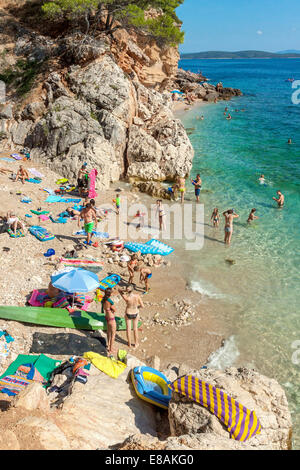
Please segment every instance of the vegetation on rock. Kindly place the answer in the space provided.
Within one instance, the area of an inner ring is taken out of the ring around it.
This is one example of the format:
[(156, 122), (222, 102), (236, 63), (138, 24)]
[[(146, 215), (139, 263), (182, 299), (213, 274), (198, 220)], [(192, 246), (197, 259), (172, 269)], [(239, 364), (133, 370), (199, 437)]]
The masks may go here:
[(184, 34), (180, 29), (181, 23), (176, 14), (175, 9), (185, 1), (183, 0), (77, 0), (56, 0), (52, 1), (46, 1), (42, 7), (44, 14), (56, 21), (67, 20), (76, 23), (80, 23), (84, 24), (85, 33), (91, 34), (92, 31), (100, 30), (112, 35), (115, 30), (122, 28), (134, 28), (141, 29), (157, 39), (169, 45), (175, 46), (183, 42)]

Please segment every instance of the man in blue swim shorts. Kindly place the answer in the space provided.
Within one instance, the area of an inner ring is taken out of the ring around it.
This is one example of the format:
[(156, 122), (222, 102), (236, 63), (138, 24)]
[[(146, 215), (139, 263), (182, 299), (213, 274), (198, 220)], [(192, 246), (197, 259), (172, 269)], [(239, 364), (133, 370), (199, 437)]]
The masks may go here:
[(191, 181), (195, 188), (195, 191), (196, 201), (199, 202), (200, 194), (202, 185), (202, 181), (200, 175), (201, 174), (197, 174), (196, 179)]

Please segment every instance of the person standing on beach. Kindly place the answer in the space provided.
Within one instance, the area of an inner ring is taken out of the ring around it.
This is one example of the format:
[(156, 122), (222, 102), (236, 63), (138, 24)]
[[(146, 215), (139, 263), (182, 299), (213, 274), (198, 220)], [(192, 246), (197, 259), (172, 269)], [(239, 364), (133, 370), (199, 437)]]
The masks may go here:
[(116, 309), (114, 303), (110, 297), (112, 296), (112, 288), (106, 288), (104, 296), (101, 301), (102, 307), (102, 313), (104, 313), (107, 324), (107, 354), (112, 355), (114, 351), (113, 347), (115, 339), (116, 331), (116, 324), (115, 315)]
[(145, 308), (141, 298), (139, 294), (135, 294), (133, 291), (133, 286), (128, 286), (125, 292), (121, 289), (118, 290), (121, 296), (126, 303), (125, 317), (126, 325), (127, 338), (128, 342), (128, 347), (131, 348), (131, 322), (133, 322), (134, 342), (135, 340), (134, 349), (135, 349), (139, 346), (138, 339), (138, 326), (139, 308)]
[(88, 173), (87, 168), (87, 163), (84, 163), (81, 167), (78, 173), (77, 182), (78, 189), (80, 197), (83, 197), (84, 190), (87, 186), (87, 177)]
[(128, 279), (129, 284), (133, 284), (134, 276), (136, 269), (137, 267), (138, 269), (138, 259), (136, 254), (132, 255), (130, 260), (127, 264), (127, 266), (129, 274), (129, 281)]
[(228, 245), (230, 245), (233, 232), (233, 219), (238, 217), (240, 216), (236, 214), (233, 209), (223, 212), (223, 216), (225, 217), (225, 234), (224, 243)]
[(279, 208), (282, 208), (284, 206), (285, 198), (283, 194), (282, 194), (280, 190), (277, 191), (278, 198), (273, 197), (272, 199), (277, 202)]
[(195, 191), (196, 201), (199, 202), (200, 192), (201, 192), (202, 182), (200, 174), (197, 174), (196, 178), (195, 180), (191, 179), (191, 181), (195, 188)]
[(178, 178), (178, 186), (181, 197), (181, 202), (183, 205), (184, 201), (185, 191), (186, 191), (185, 184), (185, 178), (181, 176), (179, 177)]
[(165, 223), (165, 219), (166, 215), (165, 210), (162, 203), (162, 200), (157, 200), (156, 216), (157, 215), (158, 215), (159, 223), (159, 230), (161, 231), (166, 229)]
[(84, 222), (84, 229), (87, 235), (87, 239), (85, 243), (88, 245), (91, 245), (91, 239), (94, 228), (96, 229), (97, 227), (97, 218), (95, 214), (95, 212), (91, 204), (87, 203), (85, 207), (81, 210), (80, 215), (83, 218)]

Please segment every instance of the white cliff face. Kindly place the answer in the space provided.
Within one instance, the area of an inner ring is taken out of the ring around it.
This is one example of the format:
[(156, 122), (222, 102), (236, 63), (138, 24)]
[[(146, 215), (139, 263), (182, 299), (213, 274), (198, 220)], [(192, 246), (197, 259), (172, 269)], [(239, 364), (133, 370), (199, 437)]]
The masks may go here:
[[(76, 64), (62, 70), (58, 68), (49, 74), (32, 100), (19, 111), (8, 115), (3, 112), (2, 127), (6, 130), (11, 148), (29, 147), (34, 158), (42, 160), (71, 181), (76, 179), (79, 166), (84, 162), (98, 170), (98, 189), (107, 189), (111, 183), (123, 177), (138, 181), (162, 181), (168, 179), (174, 179), (179, 175), (188, 175), (191, 169), (194, 152), (188, 137), (181, 122), (175, 119), (171, 110), (170, 93), (164, 94), (144, 86), (134, 67), (129, 70), (130, 76), (124, 69), (120, 50), (118, 55), (112, 54), (110, 46), (106, 41), (91, 44), (75, 54), (76, 37), (72, 48), (71, 38), (65, 38), (58, 48), (46, 42), (46, 52), (52, 51), (54, 55), (63, 50), (71, 63)], [(155, 61), (132, 40), (128, 39), (127, 48), (146, 74), (147, 67), (153, 67)], [(41, 54), (41, 45), (45, 43), (35, 38), (32, 43), (26, 36), (22, 43), (17, 41), (19, 55), (23, 50), (34, 55), (37, 49)], [(165, 68), (163, 74), (155, 80), (165, 80), (167, 73)], [(164, 59), (159, 56), (160, 68)], [(165, 59), (167, 64), (175, 58), (171, 59)], [(169, 73), (173, 70), (170, 64)]]

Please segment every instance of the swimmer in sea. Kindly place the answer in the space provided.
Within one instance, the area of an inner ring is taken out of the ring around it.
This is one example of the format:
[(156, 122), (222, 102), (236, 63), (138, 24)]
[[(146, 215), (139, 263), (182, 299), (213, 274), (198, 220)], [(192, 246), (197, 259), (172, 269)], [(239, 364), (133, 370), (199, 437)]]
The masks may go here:
[(259, 179), (260, 184), (265, 184), (265, 178), (263, 174), (262, 173)]
[(226, 118), (227, 120), (231, 120), (232, 118), (231, 114), (229, 113), (227, 117)]
[(285, 198), (283, 194), (282, 194), (280, 190), (277, 191), (278, 198), (273, 197), (272, 199), (277, 202), (279, 208), (282, 208), (284, 206)]
[(290, 139), (292, 138), (288, 139), (288, 144), (292, 144), (292, 139)]
[(257, 216), (255, 216), (256, 209), (254, 208), (253, 208), (250, 213), (247, 221), (249, 223), (254, 220), (260, 218)]

